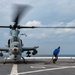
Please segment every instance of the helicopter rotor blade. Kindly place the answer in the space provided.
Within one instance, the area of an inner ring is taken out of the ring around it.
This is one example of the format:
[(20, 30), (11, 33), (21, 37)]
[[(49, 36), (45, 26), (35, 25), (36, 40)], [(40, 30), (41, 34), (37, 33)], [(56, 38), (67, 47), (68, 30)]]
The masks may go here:
[(0, 28), (10, 28), (10, 26), (0, 26)]
[[(16, 5), (15, 3), (14, 8), (15, 10), (14, 10), (14, 14), (13, 14), (13, 22), (15, 22), (14, 27), (17, 27), (18, 26), (18, 24), (23, 16), (23, 14), (26, 14), (31, 7), (31, 6), (28, 5), (21, 5), (21, 4), (18, 4)], [(25, 13), (24, 13), (25, 12)]]
[(68, 29), (74, 29), (75, 27), (75, 26), (69, 27), (43, 27), (31, 26), (19, 26), (19, 30), (21, 28), (49, 28), (60, 29), (65, 29), (63, 28)]
[[(75, 26), (65, 27), (44, 27), (32, 26), (17, 26), (18, 29), (25, 28), (44, 28), (57, 29), (75, 29)], [(13, 26), (9, 25), (11, 26), (0, 26), (0, 28), (13, 28)]]

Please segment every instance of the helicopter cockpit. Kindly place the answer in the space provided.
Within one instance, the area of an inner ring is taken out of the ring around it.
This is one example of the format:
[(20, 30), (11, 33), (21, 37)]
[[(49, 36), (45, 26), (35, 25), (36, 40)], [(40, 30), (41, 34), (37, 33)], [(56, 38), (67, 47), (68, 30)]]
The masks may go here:
[(8, 47), (10, 47), (10, 41), (11, 43), (14, 42), (21, 42), (22, 47), (23, 45), (22, 40), (17, 37), (14, 37), (8, 40)]
[(19, 41), (18, 37), (14, 37), (13, 40), (14, 41), (18, 42)]

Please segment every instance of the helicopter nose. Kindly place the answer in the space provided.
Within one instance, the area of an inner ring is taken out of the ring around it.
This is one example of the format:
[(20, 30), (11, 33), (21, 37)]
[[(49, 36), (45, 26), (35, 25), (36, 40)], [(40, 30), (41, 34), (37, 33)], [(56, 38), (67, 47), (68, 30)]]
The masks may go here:
[(14, 47), (13, 50), (14, 52), (18, 52), (18, 48)]

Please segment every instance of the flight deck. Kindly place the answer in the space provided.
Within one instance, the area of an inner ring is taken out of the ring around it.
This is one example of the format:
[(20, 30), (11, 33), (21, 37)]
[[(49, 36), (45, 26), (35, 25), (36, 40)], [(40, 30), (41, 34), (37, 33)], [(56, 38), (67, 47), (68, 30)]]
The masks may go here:
[(68, 57), (60, 58), (59, 58), (57, 62), (54, 64), (52, 63), (52, 59), (49, 57), (45, 58), (47, 57), (29, 57), (31, 58), (26, 58), (26, 63), (22, 62), (24, 61), (16, 62), (8, 60), (6, 63), (6, 64), (1, 63), (4, 61), (2, 60), (0, 60), (0, 75), (75, 75), (75, 58), (74, 57), (70, 57), (66, 58)]

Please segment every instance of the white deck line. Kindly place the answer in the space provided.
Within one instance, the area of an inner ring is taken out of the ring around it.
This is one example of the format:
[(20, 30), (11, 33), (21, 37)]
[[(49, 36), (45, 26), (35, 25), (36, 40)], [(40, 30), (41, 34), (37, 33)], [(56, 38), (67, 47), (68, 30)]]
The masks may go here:
[(17, 72), (17, 64), (13, 64), (13, 65), (10, 75), (18, 75)]
[(61, 67), (53, 68), (45, 69), (37, 70), (24, 72), (18, 73), (18, 75), (20, 75), (31, 74), (36, 75), (34, 73), (44, 72), (49, 71), (59, 70), (63, 69), (74, 68), (75, 68), (75, 66), (65, 66)]
[[(52, 57), (25, 57), (25, 59), (52, 59)], [(75, 57), (58, 57), (58, 59), (75, 59)]]
[[(52, 59), (52, 57), (23, 57), (26, 59), (36, 59), (34, 60), (40, 59), (38, 60), (43, 59), (41, 60), (46, 59)], [(58, 59), (75, 59), (75, 57), (58, 57)], [(6, 58), (9, 59), (11, 58)]]

